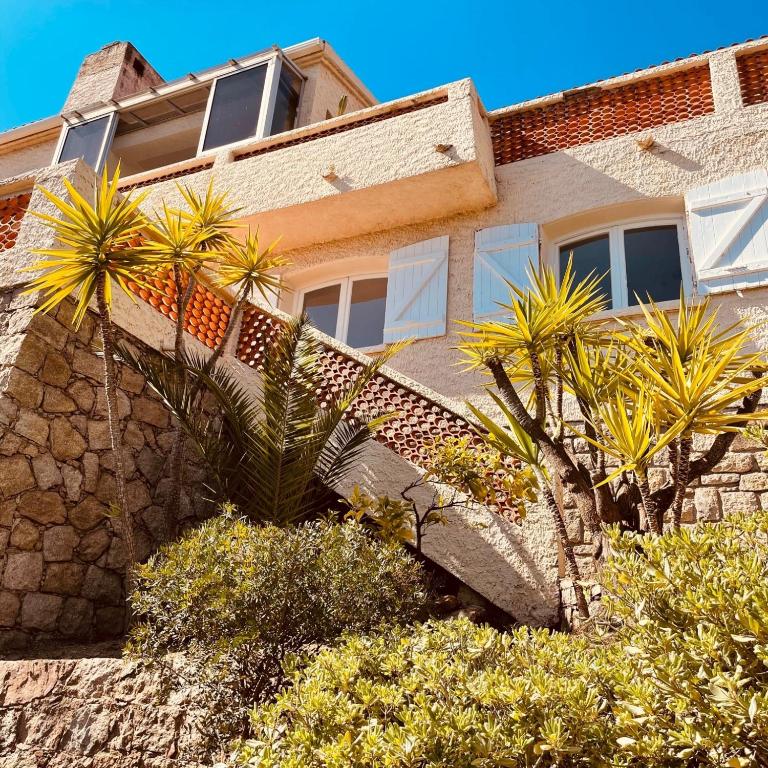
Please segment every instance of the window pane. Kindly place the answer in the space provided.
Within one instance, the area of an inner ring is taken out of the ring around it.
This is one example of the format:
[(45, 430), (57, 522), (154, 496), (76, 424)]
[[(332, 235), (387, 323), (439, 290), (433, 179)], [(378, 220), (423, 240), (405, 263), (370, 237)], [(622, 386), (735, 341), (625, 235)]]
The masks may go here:
[(256, 135), (267, 68), (265, 64), (221, 78), (216, 82), (203, 149), (206, 150), (250, 138)]
[(294, 128), (298, 109), (301, 86), (301, 80), (296, 73), (283, 63), (277, 91), (271, 130), (271, 135), (290, 130)]
[(678, 298), (682, 279), (677, 227), (672, 225), (625, 230), (624, 241), (629, 306), (637, 304), (636, 293), (643, 302), (647, 301), (649, 295), (655, 301), (673, 300)]
[(347, 344), (352, 347), (359, 348), (377, 346), (383, 344), (383, 335), (387, 285), (387, 278), (375, 278), (355, 281), (352, 286), (350, 310), (347, 337)]
[(59, 159), (60, 162), (81, 158), (94, 169), (98, 170), (99, 155), (110, 118), (109, 116), (104, 116), (68, 129)]
[(578, 283), (594, 271), (596, 276), (601, 276), (599, 287), (610, 303), (612, 297), (611, 293), (609, 236), (605, 234), (566, 245), (560, 248), (560, 273), (563, 274), (567, 266), (572, 251), (573, 254), (573, 262), (574, 282)]
[(340, 290), (340, 283), (308, 292), (304, 296), (304, 304), (303, 308), (313, 324), (319, 330), (335, 338), (336, 332), (339, 306)]

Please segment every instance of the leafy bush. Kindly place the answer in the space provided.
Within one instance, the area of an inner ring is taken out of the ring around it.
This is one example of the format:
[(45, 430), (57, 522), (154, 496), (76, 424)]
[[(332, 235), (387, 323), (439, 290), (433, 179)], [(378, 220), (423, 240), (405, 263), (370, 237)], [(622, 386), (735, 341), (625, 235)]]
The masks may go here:
[(421, 568), (401, 547), (373, 539), (359, 524), (318, 521), (295, 527), (256, 526), (227, 514), (209, 521), (178, 542), (165, 547), (145, 565), (138, 567), (137, 589), (132, 598), (134, 610), (141, 621), (132, 631), (129, 651), (133, 656), (160, 661), (170, 652), (185, 652), (185, 678), (200, 685), (210, 711), (212, 732), (243, 734), (247, 708), (275, 691), (282, 683), (281, 663), (286, 654), (333, 641), (344, 631), (369, 632), (383, 622), (412, 621), (427, 602)]
[(615, 629), (611, 633), (576, 636), (520, 629), (508, 635), (464, 621), (434, 622), (368, 637), (349, 636), (340, 647), (327, 649), (289, 668), (291, 685), (274, 702), (252, 712), (254, 738), (239, 748), (236, 759), (241, 765), (288, 768), (335, 768), (376, 765), (407, 768), (571, 766), (748, 766), (768, 763), (768, 513), (650, 539), (612, 536), (615, 557), (607, 569)]

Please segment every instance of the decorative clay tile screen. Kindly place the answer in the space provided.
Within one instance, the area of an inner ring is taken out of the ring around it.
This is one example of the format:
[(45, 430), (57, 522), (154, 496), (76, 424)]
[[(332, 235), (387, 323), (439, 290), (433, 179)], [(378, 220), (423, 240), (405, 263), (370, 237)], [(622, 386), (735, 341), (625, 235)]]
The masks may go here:
[(768, 102), (768, 49), (765, 49), (737, 57), (737, 65), (743, 104), (746, 106)]
[(123, 193), (135, 189), (178, 178), (197, 173), (202, 171), (211, 169), (213, 166), (213, 160), (203, 164), (169, 173), (163, 174), (147, 179), (133, 183), (122, 184), (118, 187)]
[[(221, 342), (229, 322), (230, 308), (225, 302), (202, 285), (198, 284), (195, 289), (186, 308), (185, 317), (185, 329), (210, 348), (215, 348)], [(128, 283), (129, 288), (163, 314), (175, 322), (178, 316), (177, 294), (175, 282), (172, 273), (168, 272), (155, 278), (151, 278), (146, 281), (148, 287), (143, 287), (133, 282)], [(188, 280), (184, 280), (182, 285), (186, 286)]]
[(235, 162), (288, 147), (305, 143), (328, 136), (352, 130), (370, 124), (434, 106), (448, 101), (448, 95), (443, 95), (402, 107), (386, 112), (316, 132), (303, 136), (279, 142), (235, 155)]
[[(483, 443), (483, 439), (473, 426), (458, 415), (425, 396), (383, 375), (378, 375), (367, 387), (354, 405), (355, 412), (365, 416), (394, 411), (397, 415), (383, 424), (376, 434), (376, 440), (412, 464), (423, 466), (430, 446), (438, 437), (467, 437), (478, 446)], [(237, 352), (239, 359), (257, 370), (264, 353), (280, 330), (280, 320), (257, 308), (251, 308), (244, 313)], [(330, 347), (326, 347), (322, 363), (325, 370), (326, 385), (316, 391), (320, 402), (330, 400), (338, 390), (353, 381), (361, 367), (361, 363)], [(505, 517), (515, 518), (517, 514), (515, 505), (507, 501), (499, 488), (497, 511)]]
[(31, 193), (26, 193), (8, 198), (0, 199), (0, 251), (6, 250), (12, 248), (16, 242), (22, 221), (30, 201)]
[(640, 80), (611, 88), (597, 87), (565, 95), (563, 101), (494, 117), (491, 124), (495, 163), (501, 165), (659, 126), (705, 115), (714, 111), (709, 65), (699, 66), (644, 80)]

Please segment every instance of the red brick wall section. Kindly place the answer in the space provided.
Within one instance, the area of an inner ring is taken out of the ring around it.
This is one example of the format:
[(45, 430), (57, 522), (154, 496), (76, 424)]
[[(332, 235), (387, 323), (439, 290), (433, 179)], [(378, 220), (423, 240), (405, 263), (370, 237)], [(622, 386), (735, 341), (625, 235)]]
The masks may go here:
[(11, 248), (15, 245), (18, 235), (22, 220), (28, 207), (31, 195), (30, 193), (26, 193), (8, 198), (0, 199), (0, 251), (6, 250)]
[(737, 57), (737, 65), (743, 104), (747, 106), (768, 102), (768, 48)]
[[(221, 342), (229, 322), (230, 308), (224, 301), (202, 285), (197, 284), (185, 312), (185, 329), (210, 348), (215, 348)], [(178, 307), (176, 299), (176, 286), (172, 274), (168, 272), (148, 280), (146, 288), (134, 282), (127, 284), (133, 292), (175, 322), (178, 316)]]
[(566, 95), (562, 101), (492, 118), (491, 128), (496, 166), (640, 131), (712, 113), (714, 109), (709, 66), (705, 64), (684, 70), (611, 88), (596, 87)]

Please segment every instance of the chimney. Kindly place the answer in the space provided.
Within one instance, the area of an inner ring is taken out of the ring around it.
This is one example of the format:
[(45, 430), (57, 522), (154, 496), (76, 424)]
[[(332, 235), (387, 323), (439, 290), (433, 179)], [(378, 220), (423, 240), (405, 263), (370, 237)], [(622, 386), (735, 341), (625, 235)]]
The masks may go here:
[(95, 104), (113, 99), (119, 99), (144, 90), (164, 82), (164, 80), (130, 42), (113, 42), (94, 53), (88, 55), (83, 61), (62, 110), (63, 112), (85, 109)]

